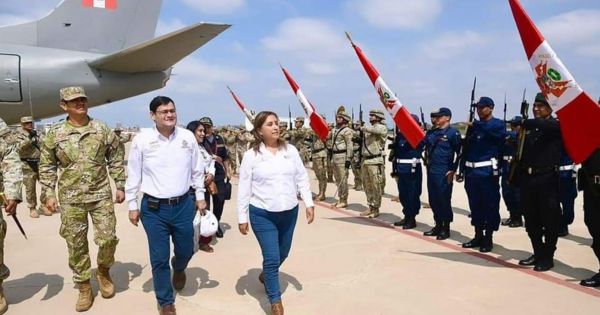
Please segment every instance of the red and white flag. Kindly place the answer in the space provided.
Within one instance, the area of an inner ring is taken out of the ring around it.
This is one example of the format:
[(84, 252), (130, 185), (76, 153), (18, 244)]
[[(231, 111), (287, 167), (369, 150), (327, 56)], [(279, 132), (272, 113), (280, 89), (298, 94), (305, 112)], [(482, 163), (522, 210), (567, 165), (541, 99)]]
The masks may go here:
[(86, 7), (102, 8), (112, 10), (116, 10), (117, 6), (117, 0), (82, 0), (83, 6)]
[(295, 93), (299, 100), (300, 104), (305, 112), (309, 119), (310, 126), (316, 134), (320, 139), (321, 141), (325, 142), (329, 131), (328, 127), (326, 123), (322, 117), (317, 113), (315, 108), (312, 103), (309, 102), (297, 84), (293, 79), (289, 73), (282, 66), (281, 68), (282, 70), (294, 93)]
[(393, 119), (397, 127), (411, 145), (415, 149), (425, 136), (424, 131), (412, 117), (406, 108), (387, 85), (378, 72), (358, 46), (354, 44), (354, 43), (347, 32), (346, 34), (359, 59), (376, 90), (382, 103)]
[(566, 150), (575, 163), (581, 163), (595, 150), (600, 146), (600, 129), (597, 125), (600, 120), (600, 108), (592, 98), (586, 93), (581, 88), (539, 31), (518, 0), (508, 0), (522, 40), (527, 57), (534, 72), (537, 84), (560, 121), (561, 132)]
[(254, 116), (252, 113), (241, 101), (229, 87), (228, 85), (227, 87), (230, 93), (234, 99), (239, 108), (240, 108), (245, 115), (247, 119), (251, 122), (253, 122), (254, 118)]

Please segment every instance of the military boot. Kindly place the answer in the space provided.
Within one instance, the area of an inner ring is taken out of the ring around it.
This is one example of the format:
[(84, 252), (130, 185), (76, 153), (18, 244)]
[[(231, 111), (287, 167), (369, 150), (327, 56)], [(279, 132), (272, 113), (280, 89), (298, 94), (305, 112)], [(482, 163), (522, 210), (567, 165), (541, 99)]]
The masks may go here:
[(79, 283), (79, 295), (78, 299), (76, 303), (76, 311), (78, 312), (82, 312), (86, 311), (90, 309), (93, 303), (94, 297), (92, 293), (92, 288), (89, 280), (87, 280), (87, 281)]
[(32, 209), (30, 209), (30, 217), (33, 218), (39, 218), (39, 215), (36, 209), (34, 208)]
[(465, 248), (471, 248), (480, 247), (482, 240), (484, 236), (483, 232), (483, 228), (479, 227), (475, 227), (475, 234), (474, 238), (469, 241), (465, 243), (462, 243), (462, 247)]
[(379, 216), (379, 209), (373, 208), (374, 207), (369, 207), (369, 209), (364, 211), (360, 213), (360, 216), (366, 216), (374, 218)]
[(109, 268), (99, 266), (96, 273), (96, 276), (101, 294), (103, 298), (112, 298), (115, 294), (115, 290), (114, 285), (109, 272)]
[(41, 213), (46, 216), (52, 216), (53, 213), (46, 207), (45, 206), (41, 206), (38, 208), (38, 212)]
[(440, 230), (436, 238), (438, 240), (444, 240), (450, 237), (450, 223), (448, 222), (443, 222), (442, 221)]
[(438, 236), (439, 233), (441, 228), (441, 223), (438, 223), (436, 222), (435, 226), (430, 230), (423, 233), (424, 236)]
[(2, 284), (0, 281), (0, 314), (3, 314), (7, 311), (8, 307), (7, 301), (6, 301), (3, 290)]
[(493, 248), (493, 230), (490, 229), (486, 229), (482, 240), (478, 251), (484, 253), (491, 252)]
[(336, 201), (335, 207), (338, 208), (343, 208), (347, 207), (347, 200), (340, 199), (337, 203)]

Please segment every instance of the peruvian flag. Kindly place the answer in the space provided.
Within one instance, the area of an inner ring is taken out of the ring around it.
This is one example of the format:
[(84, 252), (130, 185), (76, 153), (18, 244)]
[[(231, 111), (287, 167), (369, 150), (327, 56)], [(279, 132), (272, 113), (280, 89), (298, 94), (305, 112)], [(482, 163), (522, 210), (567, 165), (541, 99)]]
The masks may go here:
[(525, 51), (541, 91), (556, 114), (560, 122), (561, 132), (566, 150), (575, 163), (581, 163), (595, 150), (600, 146), (600, 129), (597, 125), (600, 120), (600, 108), (592, 98), (586, 93), (581, 88), (531, 20), (518, 0), (508, 0), (524, 46)]
[(112, 10), (116, 10), (117, 6), (117, 0), (82, 0), (83, 6), (86, 7), (102, 8)]
[(247, 108), (245, 106), (241, 101), (229, 87), (228, 85), (227, 87), (230, 93), (234, 99), (238, 106), (242, 111), (245, 115), (247, 119), (251, 122), (253, 122), (254, 118), (252, 112)]
[(321, 116), (317, 114), (315, 107), (309, 102), (297, 84), (286, 70), (282, 66), (281, 68), (282, 70), (294, 93), (295, 93), (299, 100), (300, 104), (308, 117), (309, 118), (310, 126), (316, 134), (320, 139), (321, 141), (325, 142), (328, 134), (329, 130), (327, 125)]
[(395, 124), (413, 148), (416, 148), (425, 136), (424, 132), (417, 122), (413, 119), (408, 111), (387, 85), (378, 72), (368, 59), (366, 57), (360, 48), (354, 44), (348, 33), (346, 33), (359, 59), (376, 90), (382, 103), (394, 120)]

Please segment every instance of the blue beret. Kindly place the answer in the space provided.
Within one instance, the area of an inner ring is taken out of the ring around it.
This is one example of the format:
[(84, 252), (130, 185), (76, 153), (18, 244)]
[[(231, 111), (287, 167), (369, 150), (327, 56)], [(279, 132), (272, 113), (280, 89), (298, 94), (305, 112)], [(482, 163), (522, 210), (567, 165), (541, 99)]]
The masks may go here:
[(494, 105), (494, 101), (490, 98), (485, 96), (480, 98), (476, 105), (476, 107), (491, 107), (493, 108), (495, 104)]
[(438, 117), (445, 116), (452, 117), (452, 113), (451, 113), (450, 109), (449, 109), (445, 107), (442, 107), (438, 109), (431, 112), (431, 117)]
[(521, 116), (514, 116), (511, 120), (507, 121), (512, 125), (518, 125), (522, 123), (523, 119)]

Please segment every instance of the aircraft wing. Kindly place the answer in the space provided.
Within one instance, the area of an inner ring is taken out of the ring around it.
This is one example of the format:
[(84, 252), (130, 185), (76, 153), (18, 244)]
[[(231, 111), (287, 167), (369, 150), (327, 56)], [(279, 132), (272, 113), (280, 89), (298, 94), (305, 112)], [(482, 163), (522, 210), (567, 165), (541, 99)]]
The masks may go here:
[(93, 68), (125, 73), (134, 73), (164, 71), (168, 69), (185, 57), (202, 46), (225, 30), (231, 25), (223, 24), (219, 24), (199, 23), (139, 44), (89, 62), (87, 63)]

